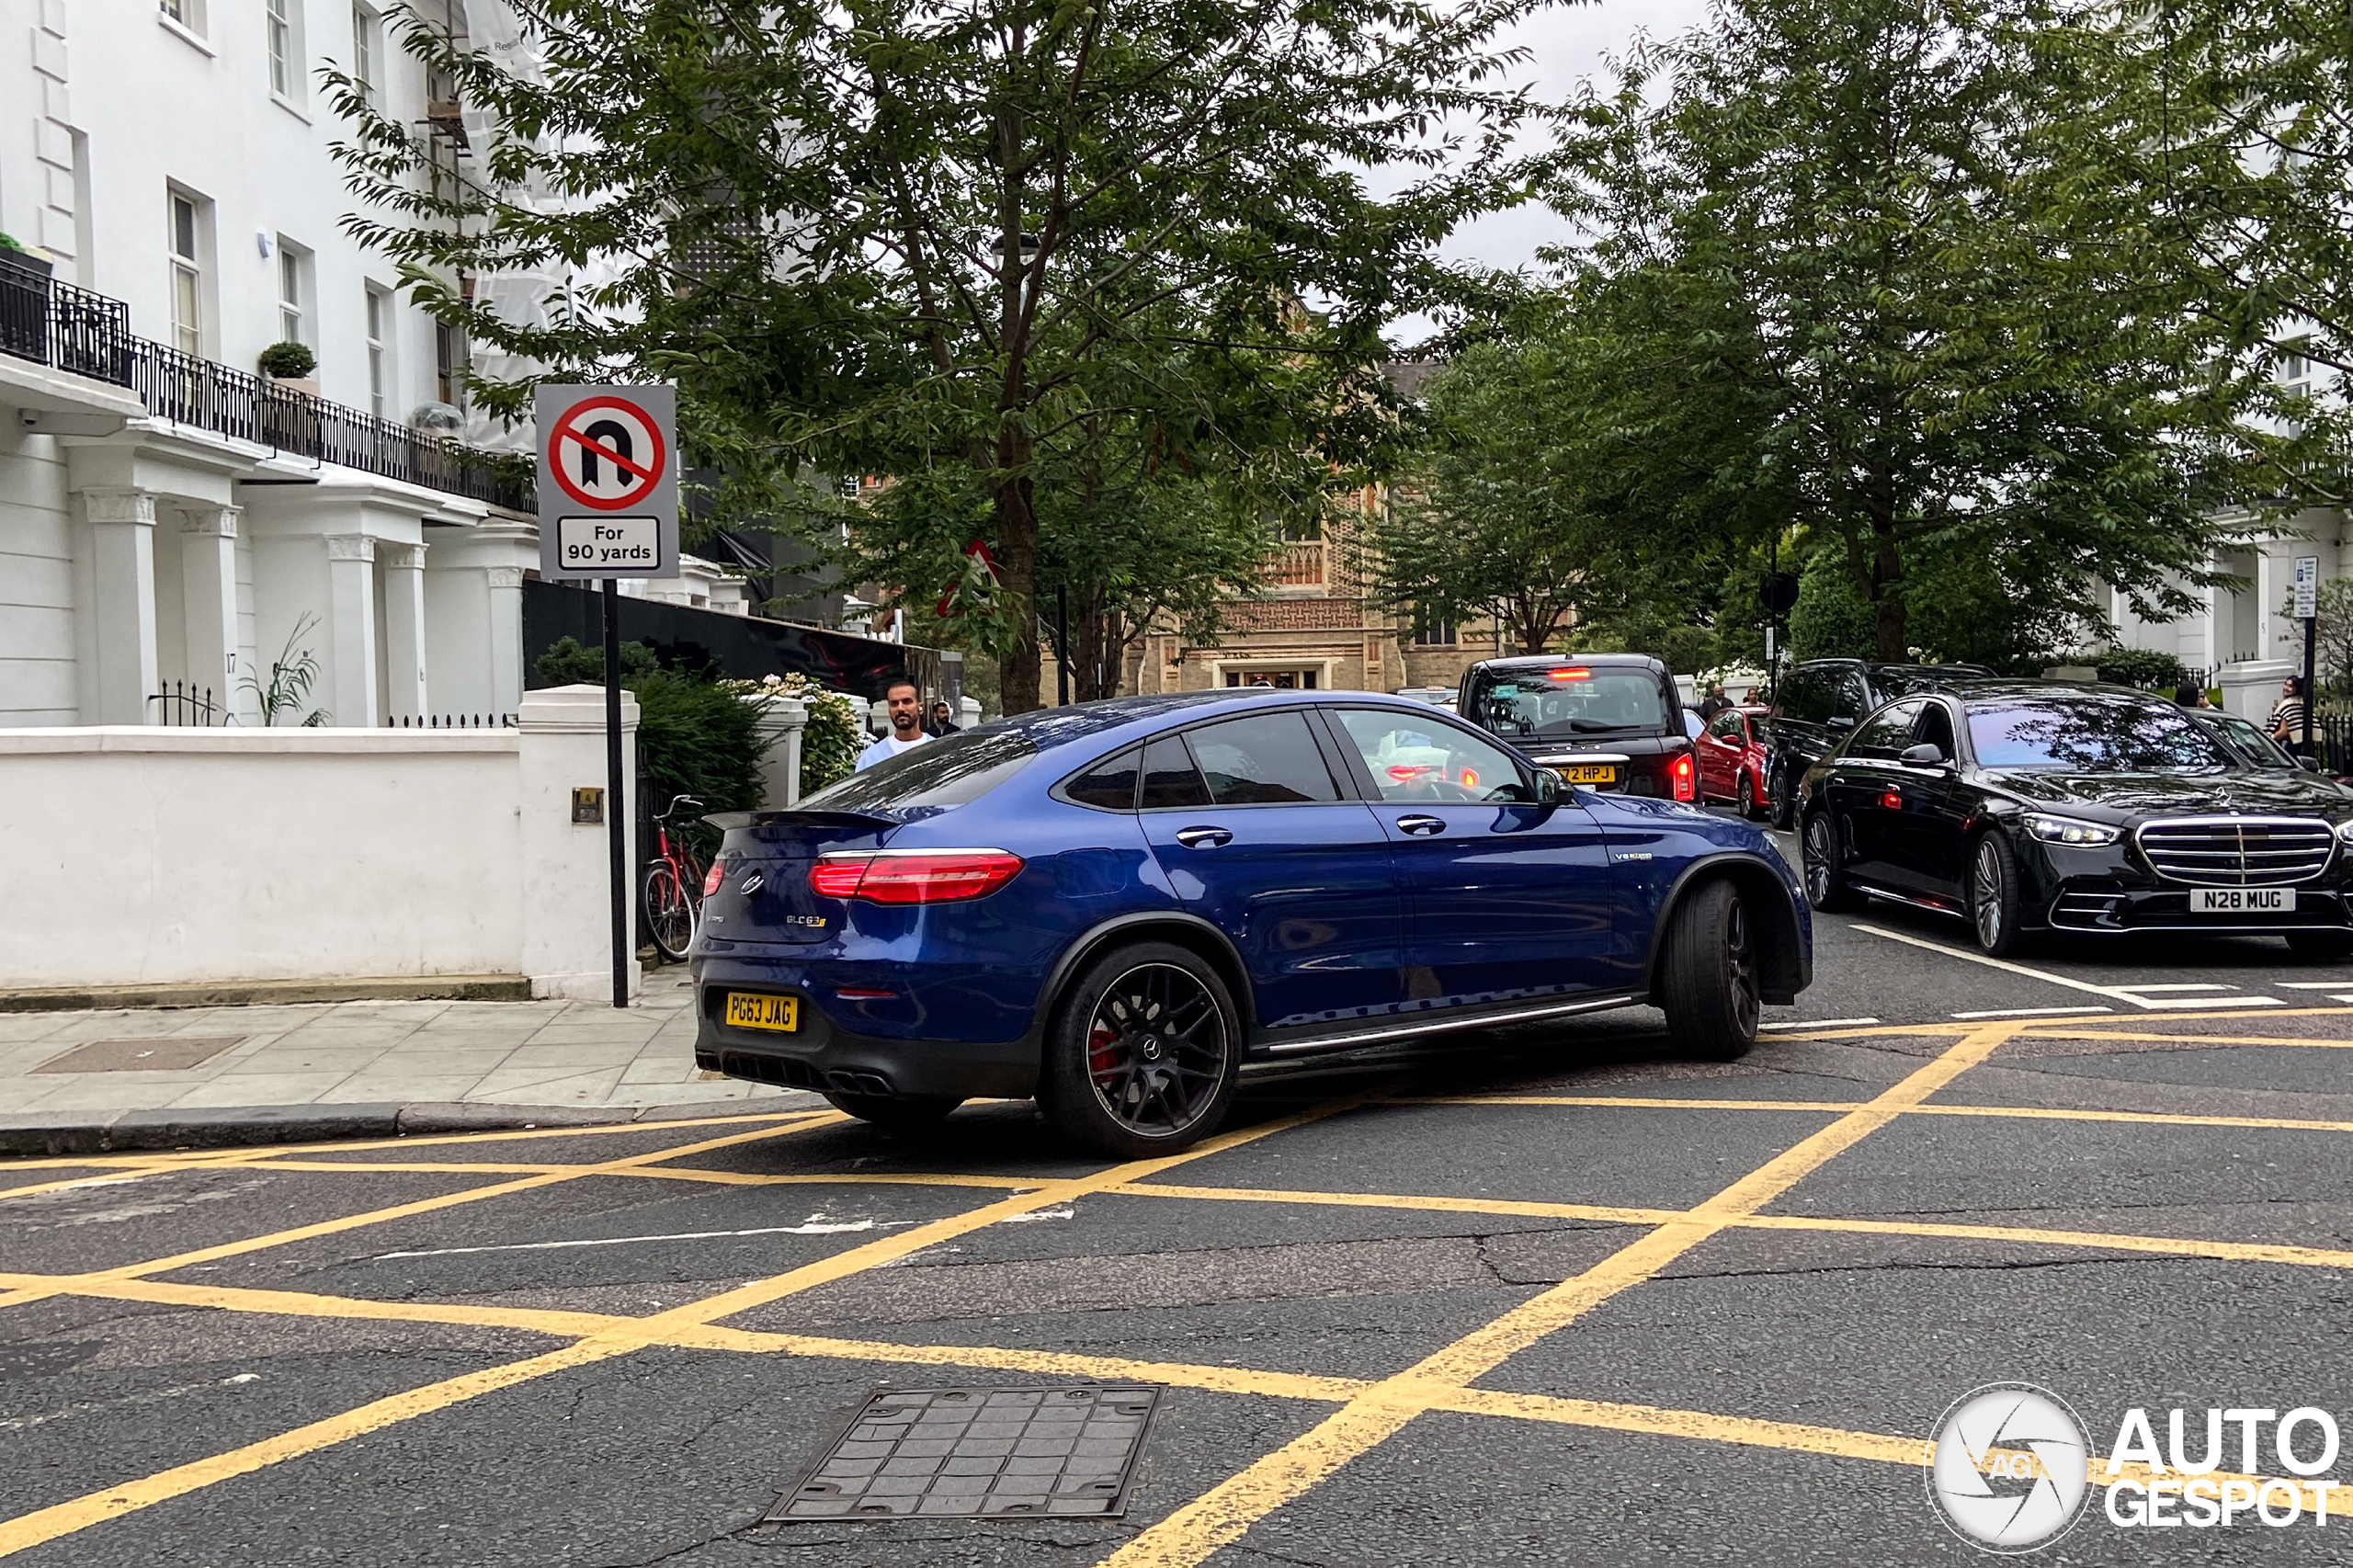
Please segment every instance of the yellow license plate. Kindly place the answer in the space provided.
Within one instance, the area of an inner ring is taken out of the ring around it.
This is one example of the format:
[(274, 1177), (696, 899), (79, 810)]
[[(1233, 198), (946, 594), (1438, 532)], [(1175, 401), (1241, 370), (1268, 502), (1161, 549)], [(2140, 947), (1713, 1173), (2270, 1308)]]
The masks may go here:
[(726, 998), (725, 1021), (728, 1026), (789, 1032), (798, 1030), (798, 997), (764, 994), (730, 993)]
[(1554, 770), (1568, 783), (1584, 785), (1608, 786), (1617, 783), (1618, 772), (1615, 765), (1598, 764), (1557, 764)]

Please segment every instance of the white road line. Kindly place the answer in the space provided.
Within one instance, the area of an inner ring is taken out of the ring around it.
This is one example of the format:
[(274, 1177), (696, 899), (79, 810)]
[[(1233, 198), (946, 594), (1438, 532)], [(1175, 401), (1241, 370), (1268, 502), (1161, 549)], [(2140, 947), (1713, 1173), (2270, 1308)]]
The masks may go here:
[(48, 1413), (0, 1421), (0, 1431), (24, 1430), (79, 1415), (152, 1404), (215, 1388), (242, 1385), (258, 1381), (260, 1375), (247, 1372), (207, 1381), (97, 1402), (78, 1403)]
[(2280, 999), (2266, 995), (2232, 995), (2228, 996), (2163, 997), (2150, 999), (2143, 1005), (2151, 1008), (2194, 1008), (2285, 1006)]
[(2331, 990), (2343, 988), (2348, 983), (2342, 979), (2314, 982), (2276, 982), (2270, 983), (2281, 988), (2299, 990)]
[(2181, 993), (2212, 991), (2237, 991), (2239, 987), (2217, 983), (2135, 983), (2123, 988), (2140, 994), (2159, 993)]
[(1882, 1020), (1874, 1017), (1824, 1019), (1808, 1019), (1760, 1025), (1760, 1029), (1766, 1031), (1876, 1025)]
[(2124, 988), (2101, 985), (2074, 979), (1861, 923), (1851, 922), (1850, 929), (2057, 985), (2130, 1003), (2144, 1008), (2156, 1006)]
[(1970, 1020), (2019, 1017), (2079, 1016), (2112, 1014), (2114, 1009), (2105, 1006), (2087, 1005), (2077, 1006), (2033, 1007), (1956, 1012), (1949, 1016), (1957, 1020)]
[(815, 1215), (800, 1225), (736, 1230), (643, 1235), (393, 1252), (377, 1256), (372, 1261), (500, 1252), (514, 1250), (547, 1250), (693, 1240), (733, 1238), (779, 1234), (824, 1235), (901, 1227), (916, 1221), (826, 1221)]

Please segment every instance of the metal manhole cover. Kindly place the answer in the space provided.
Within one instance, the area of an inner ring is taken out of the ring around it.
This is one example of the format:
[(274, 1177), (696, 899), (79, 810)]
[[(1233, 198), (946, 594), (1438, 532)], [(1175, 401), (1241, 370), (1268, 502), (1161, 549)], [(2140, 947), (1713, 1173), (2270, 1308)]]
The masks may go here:
[(966, 1517), (1116, 1517), (1123, 1514), (1132, 1469), (1160, 1392), (1155, 1387), (1085, 1385), (1050, 1388), (975, 1388), (878, 1391), (794, 1489), (782, 1497), (766, 1522), (921, 1516)]
[(216, 1037), (156, 1037), (99, 1040), (83, 1044), (30, 1070), (35, 1074), (72, 1074), (130, 1071), (183, 1072), (201, 1064), (243, 1041), (244, 1036)]

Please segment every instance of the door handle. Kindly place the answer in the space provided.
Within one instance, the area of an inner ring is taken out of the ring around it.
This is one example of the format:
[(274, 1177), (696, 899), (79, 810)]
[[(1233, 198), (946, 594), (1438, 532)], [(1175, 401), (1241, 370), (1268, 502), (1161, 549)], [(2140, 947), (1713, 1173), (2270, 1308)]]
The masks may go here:
[(1418, 835), (1432, 835), (1444, 832), (1446, 824), (1442, 819), (1426, 815), (1410, 815), (1398, 818), (1395, 824), (1402, 833)]
[(1218, 847), (1229, 843), (1233, 835), (1229, 830), (1213, 826), (1196, 826), (1179, 830), (1175, 836), (1180, 846), (1190, 848)]

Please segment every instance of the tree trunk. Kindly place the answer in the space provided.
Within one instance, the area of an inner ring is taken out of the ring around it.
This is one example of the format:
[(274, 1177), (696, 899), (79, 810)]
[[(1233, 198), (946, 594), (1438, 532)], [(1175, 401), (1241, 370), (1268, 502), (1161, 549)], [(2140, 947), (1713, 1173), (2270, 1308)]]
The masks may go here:
[(1881, 662), (1909, 663), (1908, 634), (1908, 607), (1904, 593), (1904, 568), (1895, 535), (1892, 514), (1873, 517), (1874, 551), (1870, 585), (1871, 604), (1874, 611), (1876, 655)]
[(1100, 589), (1082, 591), (1078, 604), (1074, 607), (1073, 648), (1063, 652), (1071, 663), (1074, 700), (1094, 701), (1113, 694), (1102, 686), (1105, 636), (1105, 619)]
[(1026, 443), (1007, 436), (999, 441), (999, 464), (1021, 477), (999, 487), (995, 499), (998, 564), (1004, 598), (1011, 623), (1010, 643), (1000, 661), (1001, 699), (1007, 716), (1040, 709), (1041, 663), (1037, 631), (1038, 533), (1027, 470)]

